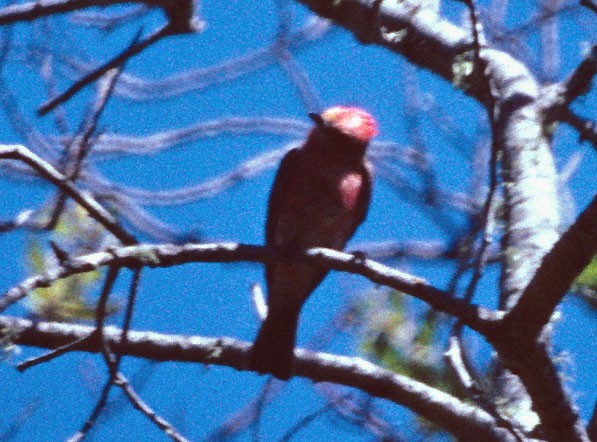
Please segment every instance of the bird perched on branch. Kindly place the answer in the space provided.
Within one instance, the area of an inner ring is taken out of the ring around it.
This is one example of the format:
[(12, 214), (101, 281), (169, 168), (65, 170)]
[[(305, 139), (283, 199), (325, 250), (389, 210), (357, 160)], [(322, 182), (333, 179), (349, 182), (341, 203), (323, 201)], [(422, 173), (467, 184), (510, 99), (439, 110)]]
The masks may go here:
[[(363, 110), (355, 107), (336, 106), (328, 109), (322, 113), (309, 115), (315, 124), (304, 144), (288, 152), (281, 162), (270, 194), (266, 227), (266, 245), (281, 247), (290, 251), (318, 247), (325, 247), (342, 250), (366, 216), (370, 201), (372, 181), (371, 166), (365, 156), (368, 144), (377, 133), (377, 124), (373, 117)], [(268, 290), (268, 312), (251, 351), (249, 367), (260, 373), (270, 373), (281, 379), (288, 379), (292, 374), (295, 340), (300, 310), (309, 296), (327, 274), (327, 270), (302, 263), (282, 262), (268, 262), (264, 268)]]

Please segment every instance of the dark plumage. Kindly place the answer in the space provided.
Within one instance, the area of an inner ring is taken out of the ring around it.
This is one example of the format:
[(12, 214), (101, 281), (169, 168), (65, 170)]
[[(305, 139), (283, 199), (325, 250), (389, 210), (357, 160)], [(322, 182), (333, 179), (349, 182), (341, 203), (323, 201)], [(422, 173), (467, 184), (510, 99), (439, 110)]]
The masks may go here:
[[(342, 250), (364, 219), (369, 206), (371, 191), (371, 167), (365, 156), (366, 149), (371, 138), (377, 134), (376, 121), (367, 113), (359, 108), (337, 106), (331, 108), (318, 115), (310, 115), (316, 124), (305, 143), (300, 147), (289, 151), (281, 162), (270, 194), (266, 227), (266, 245), (298, 250), (313, 247), (325, 247)], [(326, 275), (326, 270), (299, 263), (272, 262), (266, 265), (265, 272), (268, 289), (268, 314), (262, 325), (250, 355), (250, 368), (262, 373), (270, 373), (281, 379), (288, 379), (292, 374), (293, 353), (300, 310), (310, 294), (320, 283)]]

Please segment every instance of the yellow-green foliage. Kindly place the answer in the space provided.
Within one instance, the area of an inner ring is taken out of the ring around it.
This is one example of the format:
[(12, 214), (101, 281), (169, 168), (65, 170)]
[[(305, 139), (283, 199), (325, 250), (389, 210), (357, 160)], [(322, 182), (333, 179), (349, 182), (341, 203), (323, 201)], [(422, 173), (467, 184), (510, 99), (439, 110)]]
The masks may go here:
[(383, 302), (367, 302), (361, 306), (361, 314), (367, 330), (362, 346), (363, 351), (377, 360), (385, 367), (391, 370), (429, 384), (447, 391), (451, 390), (447, 378), (448, 374), (442, 357), (443, 351), (437, 338), (439, 330), (439, 322), (437, 316), (431, 312), (422, 318), (411, 311), (404, 295), (393, 291)]
[[(51, 248), (44, 245), (51, 240), (71, 258), (92, 252), (104, 247), (107, 234), (99, 224), (89, 217), (84, 209), (76, 205), (67, 205), (60, 218), (51, 232), (32, 235), (29, 240), (29, 246), (27, 250), (27, 261), (33, 273), (42, 274), (59, 264), (57, 258)], [(35, 289), (27, 298), (26, 305), (35, 316), (48, 320), (65, 321), (92, 320), (95, 316), (95, 303), (90, 299), (89, 294), (96, 286), (102, 275), (101, 270), (94, 271), (75, 275), (55, 281), (50, 287)], [(109, 304), (107, 314), (116, 312), (117, 304)], [(42, 213), (42, 218), (48, 215)]]
[[(401, 293), (394, 291), (390, 292), (374, 291), (365, 296), (363, 302), (358, 306), (357, 313), (365, 331), (365, 335), (361, 350), (387, 369), (451, 393), (456, 393), (453, 380), (443, 359), (444, 348), (439, 335), (442, 328), (441, 316), (430, 310), (426, 312), (416, 311), (409, 299)], [(443, 430), (424, 419), (416, 419), (420, 430), (429, 436)]]
[(597, 292), (597, 255), (593, 257), (591, 262), (576, 279), (573, 285), (573, 288), (578, 289), (588, 289)]
[[(28, 298), (28, 306), (35, 315), (45, 319), (62, 321), (85, 320), (93, 319), (95, 314), (95, 308), (89, 304), (86, 298), (86, 294), (91, 285), (99, 279), (100, 271), (96, 271), (75, 275), (57, 281), (48, 288), (38, 288), (31, 293)], [(29, 247), (29, 259), (31, 267), (36, 273), (42, 273), (47, 270), (48, 264), (53, 259), (43, 252), (39, 243), (32, 240)]]

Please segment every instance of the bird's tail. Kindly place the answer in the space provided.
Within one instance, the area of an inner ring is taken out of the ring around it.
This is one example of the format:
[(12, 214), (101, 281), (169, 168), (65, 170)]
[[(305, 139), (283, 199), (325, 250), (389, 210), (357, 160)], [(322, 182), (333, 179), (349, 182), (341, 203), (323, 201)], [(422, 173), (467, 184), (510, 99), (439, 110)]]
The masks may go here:
[(298, 322), (299, 312), (276, 312), (273, 314), (268, 314), (262, 325), (251, 351), (250, 355), (249, 368), (263, 374), (270, 373), (280, 379), (284, 380), (289, 379), (292, 374), (296, 333)]

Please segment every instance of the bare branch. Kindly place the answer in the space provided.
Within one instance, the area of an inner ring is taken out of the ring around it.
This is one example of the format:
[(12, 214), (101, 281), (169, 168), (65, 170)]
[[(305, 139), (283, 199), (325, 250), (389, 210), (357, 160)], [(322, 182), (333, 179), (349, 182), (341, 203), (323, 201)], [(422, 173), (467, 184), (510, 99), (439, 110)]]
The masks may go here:
[(579, 135), (579, 141), (581, 142), (586, 140), (592, 144), (594, 149), (597, 150), (597, 124), (593, 121), (582, 118), (570, 109), (562, 109), (559, 117), (561, 121), (576, 129)]
[(308, 415), (304, 416), (297, 422), (289, 428), (280, 440), (280, 442), (290, 442), (299, 432), (317, 419), (321, 417), (339, 403), (339, 402), (343, 400), (345, 396), (341, 396), (341, 397), (328, 401), (328, 403), (312, 411)]
[[(200, 90), (222, 83), (226, 83), (275, 63), (276, 40), (270, 44), (247, 54), (203, 68), (189, 69), (182, 73), (173, 74), (161, 79), (147, 79), (124, 73), (114, 93), (120, 96), (132, 100), (140, 101), (151, 100), (161, 100), (180, 95), (188, 92)], [(318, 40), (331, 29), (330, 22), (311, 14), (302, 25), (289, 33), (290, 49), (294, 50), (311, 42)], [(61, 54), (54, 54), (78, 76), (82, 75), (95, 68), (95, 64), (72, 59)]]
[(241, 181), (246, 180), (259, 174), (268, 169), (273, 169), (288, 150), (297, 145), (297, 143), (293, 143), (276, 150), (266, 152), (242, 163), (226, 173), (202, 183), (177, 189), (152, 191), (143, 189), (116, 185), (109, 185), (117, 194), (124, 195), (143, 205), (152, 206), (169, 206), (185, 204), (214, 196), (222, 192)]
[[(55, 14), (61, 14), (96, 6), (111, 6), (117, 4), (126, 4), (132, 2), (124, 0), (47, 0), (43, 1), (36, 1), (14, 4), (0, 9), (0, 25), (4, 25), (22, 21), (30, 21)], [(139, 2), (143, 4), (148, 2)]]
[[(514, 306), (541, 263), (542, 258), (557, 240), (558, 216), (556, 184), (557, 176), (542, 108), (539, 104), (540, 88), (526, 66), (505, 52), (485, 47), (480, 48), (479, 57), (483, 63), (472, 63), (474, 40), (465, 30), (439, 18), (435, 13), (406, 2), (373, 2), (362, 0), (298, 0), (317, 13), (350, 30), (361, 41), (378, 44), (402, 55), (415, 64), (431, 71), (460, 88), (486, 106), (491, 105), (486, 98), (491, 98), (496, 107), (496, 146), (503, 154), (502, 158), (506, 227), (503, 243), (503, 268), (500, 306), (510, 308)], [(536, 367), (526, 367), (537, 376), (540, 367), (546, 370), (539, 390), (531, 377), (525, 375), (523, 381), (533, 400), (533, 406), (541, 417), (547, 439), (576, 441), (586, 440), (577, 411), (571, 404), (559, 378), (551, 376), (555, 370), (547, 355), (539, 351), (533, 359)], [(500, 347), (500, 354), (508, 359), (508, 347)], [(525, 374), (506, 361), (520, 377)], [(491, 95), (486, 95), (487, 78), (491, 89)], [(560, 420), (557, 413), (566, 418)]]
[[(405, 57), (411, 62), (440, 76), (479, 101), (485, 104), (486, 94), (485, 80), (481, 76), (480, 66), (476, 66), (470, 71), (467, 64), (474, 58), (474, 40), (468, 31), (445, 20), (426, 8), (419, 8), (416, 2), (382, 2), (377, 10), (374, 6), (375, 2), (363, 0), (297, 0), (319, 15), (330, 19), (349, 30), (361, 41), (382, 46)], [(485, 73), (493, 82), (500, 95), (511, 95), (519, 93), (523, 96), (532, 95), (537, 89), (526, 67), (507, 53), (483, 46), (480, 50), (480, 57), (488, 67)], [(367, 19), (377, 13), (377, 20)]]
[(92, 334), (55, 348), (39, 356), (29, 358), (23, 362), (19, 363), (17, 366), (17, 371), (23, 372), (28, 369), (37, 365), (48, 362), (60, 356), (69, 352), (75, 351), (88, 340), (97, 339), (97, 335), (95, 331)]
[(486, 411), (490, 414), (505, 428), (512, 433), (512, 435), (518, 442), (522, 442), (521, 429), (514, 428), (513, 424), (500, 415), (496, 408), (495, 404), (491, 403), (486, 397), (484, 392), (480, 387), (477, 382), (472, 376), (465, 359), (459, 336), (453, 335), (449, 340), (449, 347), (445, 354), (450, 366), (455, 374), (460, 384), (465, 390), (471, 399), (481, 406)]
[[(69, 442), (80, 442), (92, 428), (100, 414), (107, 404), (108, 396), (114, 381), (117, 370), (110, 367), (108, 380), (105, 382), (99, 397), (89, 416), (82, 426), (79, 431), (69, 438)], [(114, 283), (118, 275), (119, 271), (116, 267), (111, 267), (106, 277), (98, 305), (98, 310), (95, 330), (91, 333), (98, 337), (97, 342), (101, 342), (101, 352), (105, 354), (107, 346), (103, 337), (103, 323), (105, 316), (105, 309), (109, 295), (112, 289)], [(63, 349), (65, 346), (61, 346)]]
[(572, 402), (568, 391), (557, 368), (554, 363), (547, 345), (543, 342), (535, 342), (530, 346), (521, 347), (506, 334), (491, 342), (498, 351), (502, 363), (521, 380), (532, 401), (533, 409), (540, 418), (539, 430), (547, 440), (555, 442), (567, 441), (589, 442), (586, 430), (575, 406)]
[(597, 252), (597, 195), (577, 219), (575, 223), (566, 231), (544, 258), (533, 278), (524, 291), (518, 303), (504, 318), (504, 325), (513, 341), (518, 346), (525, 347), (535, 341), (566, 293), (570, 288), (574, 280), (591, 261), (593, 257)]
[(44, 178), (49, 181), (70, 197), (88, 211), (89, 215), (105, 227), (108, 231), (125, 244), (133, 244), (137, 242), (135, 238), (123, 229), (107, 210), (98, 203), (90, 194), (81, 192), (73, 183), (60, 173), (50, 164), (43, 160), (28, 149), (21, 145), (0, 145), (0, 159), (10, 159), (22, 161), (30, 166), (40, 174)]
[[(93, 111), (89, 117), (84, 119), (81, 128), (83, 132), (81, 136), (76, 136), (64, 152), (62, 157), (66, 160), (65, 171), (66, 178), (72, 182), (77, 180), (81, 172), (85, 158), (89, 155), (92, 145), (91, 141), (102, 113), (106, 106), (119, 76), (122, 71), (123, 66), (119, 67), (107, 72), (103, 82), (100, 83), (96, 101), (93, 107)], [(51, 218), (46, 228), (51, 231), (56, 225), (65, 206), (67, 198), (65, 194), (60, 191)]]
[(135, 391), (131, 386), (126, 377), (121, 373), (117, 373), (115, 381), (115, 385), (121, 388), (133, 406), (144, 415), (170, 438), (177, 442), (188, 442), (186, 438), (178, 433), (172, 425), (162, 417), (156, 414), (156, 413)]
[(296, 60), (291, 51), (292, 38), (291, 29), (292, 16), (289, 6), (289, 0), (277, 0), (276, 3), (279, 25), (276, 40), (272, 47), (273, 53), (278, 63), (300, 95), (304, 108), (309, 112), (319, 112), (321, 109), (321, 100), (318, 92), (310, 81), (307, 74)]
[[(42, 0), (38, 1), (13, 4), (0, 9), (0, 26), (22, 21), (30, 21), (56, 14), (62, 14), (92, 7), (105, 7), (120, 4), (129, 4), (134, 2), (127, 0)], [(193, 19), (193, 4), (192, 0), (161, 0), (155, 1), (153, 0), (137, 1), (151, 7), (159, 6), (163, 8), (169, 20), (170, 33), (189, 33), (197, 31), (201, 26), (200, 21)]]
[(35, 221), (35, 211), (31, 210), (24, 210), (15, 216), (13, 219), (5, 221), (0, 221), (0, 233), (2, 233), (17, 229), (26, 226), (39, 227)]
[(43, 400), (39, 397), (37, 397), (32, 399), (15, 415), (10, 419), (9, 424), (0, 434), (0, 440), (5, 441), (10, 441), (15, 440), (19, 432), (26, 427), (26, 423), (37, 410), (43, 405)]
[(39, 287), (47, 287), (59, 279), (80, 273), (91, 271), (103, 266), (115, 266), (132, 268), (147, 267), (167, 267), (196, 262), (237, 262), (298, 261), (339, 271), (359, 274), (378, 284), (384, 285), (409, 294), (427, 303), (437, 310), (454, 316), (473, 329), (484, 335), (491, 335), (496, 329), (497, 323), (502, 316), (500, 312), (496, 312), (452, 298), (445, 292), (430, 285), (424, 280), (373, 261), (359, 258), (353, 255), (324, 248), (313, 248), (300, 253), (293, 253), (283, 250), (232, 243), (214, 243), (216, 244), (154, 245), (143, 244), (136, 246), (117, 248), (104, 252), (99, 252), (74, 258), (42, 275), (38, 275), (28, 278), (19, 285), (7, 291), (0, 299), (0, 311), (27, 295), (31, 291)]
[[(462, 440), (475, 440), (509, 442), (515, 441), (506, 430), (499, 428), (494, 418), (483, 411), (459, 400), (453, 396), (406, 377), (391, 372), (361, 359), (296, 349), (295, 354), (297, 375), (308, 378), (316, 382), (332, 382), (360, 389), (376, 397), (383, 398), (410, 408), (433, 422), (444, 427)], [(158, 361), (177, 361), (229, 366), (238, 370), (246, 370), (246, 361), (251, 344), (229, 338), (206, 338), (197, 336), (173, 335), (131, 331), (125, 344), (120, 343), (121, 330), (114, 327), (104, 327), (104, 333), (107, 344), (119, 353)], [(30, 320), (0, 316), (0, 330), (8, 329), (15, 334), (14, 344), (52, 348), (85, 336), (93, 331), (93, 327), (60, 323), (42, 322), (34, 323)], [(101, 352), (100, 343), (89, 341), (82, 351)]]
[(123, 66), (122, 65), (128, 60), (161, 39), (169, 35), (171, 30), (168, 24), (142, 41), (137, 43), (138, 36), (136, 36), (132, 44), (118, 55), (98, 68), (87, 74), (68, 88), (65, 92), (41, 105), (38, 110), (39, 115), (45, 115), (59, 105), (67, 101), (87, 85), (98, 79), (103, 75), (112, 69)]
[(580, 0), (580, 4), (585, 7), (587, 8), (596, 14), (597, 14), (597, 4), (595, 4), (593, 0)]
[(138, 18), (147, 14), (150, 9), (144, 4), (133, 6), (122, 12), (110, 13), (85, 11), (79, 12), (74, 12), (70, 17), (70, 22), (79, 25), (97, 28), (103, 31), (109, 32), (122, 25), (129, 23), (133, 19)]
[(304, 137), (311, 125), (299, 120), (287, 118), (257, 117), (228, 117), (220, 119), (207, 121), (200, 121), (194, 124), (181, 128), (164, 131), (146, 136), (125, 136), (117, 134), (102, 134), (94, 147), (94, 154), (115, 154), (120, 156), (124, 154), (147, 155), (154, 155), (177, 145), (186, 144), (201, 139), (233, 134), (242, 135), (255, 133), (273, 135), (282, 135), (296, 137)]
[(385, 419), (381, 413), (371, 409), (371, 403), (373, 398), (367, 395), (361, 395), (366, 402), (364, 405), (363, 400), (359, 401), (358, 396), (348, 389), (334, 384), (326, 383), (319, 383), (314, 386), (317, 392), (325, 398), (339, 416), (346, 421), (357, 425), (370, 434), (377, 440), (387, 442), (403, 442), (406, 440), (401, 437), (396, 429)]
[(597, 73), (597, 44), (594, 44), (584, 59), (567, 79), (563, 83), (563, 89), (562, 94), (564, 101), (563, 106), (567, 106), (578, 97), (589, 92), (592, 80)]
[(237, 435), (248, 428), (255, 420), (258, 414), (265, 406), (279, 395), (286, 383), (274, 377), (270, 377), (255, 398), (234, 414), (232, 414), (213, 432), (206, 438), (206, 441), (213, 442), (227, 440)]

